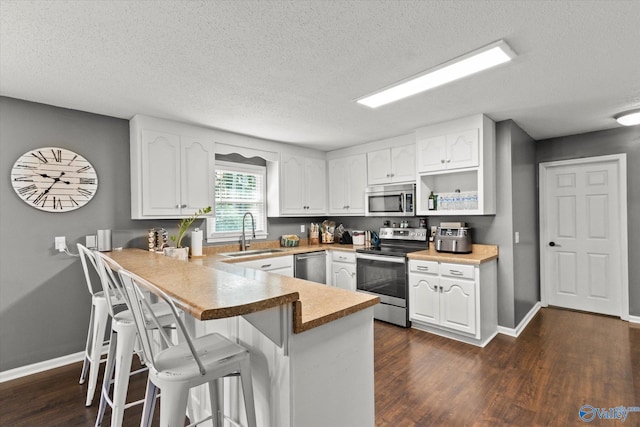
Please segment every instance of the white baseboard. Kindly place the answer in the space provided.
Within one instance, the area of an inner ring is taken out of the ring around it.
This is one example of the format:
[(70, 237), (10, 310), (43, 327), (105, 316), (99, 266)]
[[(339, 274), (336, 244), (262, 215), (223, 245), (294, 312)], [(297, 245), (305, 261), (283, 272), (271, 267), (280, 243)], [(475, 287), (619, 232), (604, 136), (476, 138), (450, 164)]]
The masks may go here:
[(514, 337), (518, 337), (528, 324), (533, 318), (541, 308), (541, 303), (537, 302), (531, 309), (523, 319), (517, 326), (516, 328), (509, 328), (501, 326), (498, 326), (498, 331), (499, 333)]
[[(0, 372), (0, 383), (49, 370), (53, 369), (73, 363), (84, 361), (84, 351), (40, 362), (33, 364), (24, 366)], [(102, 350), (102, 355), (106, 354), (108, 350), (108, 346), (104, 346)], [(78, 372), (78, 379), (80, 376), (80, 372)]]
[(629, 319), (627, 320), (631, 323), (638, 324), (640, 324), (640, 316), (637, 316), (629, 315)]

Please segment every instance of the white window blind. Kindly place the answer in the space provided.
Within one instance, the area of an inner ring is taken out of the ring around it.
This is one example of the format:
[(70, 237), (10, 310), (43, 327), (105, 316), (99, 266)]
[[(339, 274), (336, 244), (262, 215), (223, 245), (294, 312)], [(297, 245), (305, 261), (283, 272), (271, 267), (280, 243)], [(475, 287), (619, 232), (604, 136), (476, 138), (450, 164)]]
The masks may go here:
[[(217, 161), (215, 173), (215, 216), (213, 233), (212, 237), (219, 241), (240, 236), (242, 229), (242, 220), (245, 213), (249, 212), (254, 216), (257, 237), (266, 237), (266, 167), (237, 163)], [(245, 227), (247, 237), (251, 238), (251, 219), (247, 215)]]

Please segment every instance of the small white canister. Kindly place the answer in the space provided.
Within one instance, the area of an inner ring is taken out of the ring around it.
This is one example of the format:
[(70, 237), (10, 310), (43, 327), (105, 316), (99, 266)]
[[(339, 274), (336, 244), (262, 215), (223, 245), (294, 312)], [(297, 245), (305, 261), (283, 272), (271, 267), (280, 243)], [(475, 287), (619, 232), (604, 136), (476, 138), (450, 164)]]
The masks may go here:
[(354, 245), (364, 245), (365, 243), (365, 232), (360, 230), (353, 230), (352, 235), (353, 246)]

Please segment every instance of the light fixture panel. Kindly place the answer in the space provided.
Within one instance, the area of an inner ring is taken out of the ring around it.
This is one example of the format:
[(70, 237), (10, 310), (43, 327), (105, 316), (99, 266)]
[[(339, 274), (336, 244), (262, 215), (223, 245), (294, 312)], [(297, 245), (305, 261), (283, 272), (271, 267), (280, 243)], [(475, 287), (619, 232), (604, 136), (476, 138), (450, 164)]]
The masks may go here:
[(615, 118), (619, 124), (626, 126), (631, 126), (640, 124), (640, 109), (635, 109), (621, 113), (615, 116)]
[(427, 71), (389, 86), (374, 93), (357, 99), (355, 101), (368, 107), (375, 108), (428, 90), (465, 77), (509, 61), (517, 55), (504, 40), (500, 40), (435, 67)]

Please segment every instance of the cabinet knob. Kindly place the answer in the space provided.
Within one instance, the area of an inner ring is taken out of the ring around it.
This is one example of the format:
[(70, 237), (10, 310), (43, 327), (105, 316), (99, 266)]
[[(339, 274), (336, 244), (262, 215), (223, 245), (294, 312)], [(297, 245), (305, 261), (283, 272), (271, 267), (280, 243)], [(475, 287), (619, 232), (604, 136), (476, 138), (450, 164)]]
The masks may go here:
[(441, 163), (444, 164), (445, 162), (445, 160), (443, 159), (441, 159)]
[(553, 247), (557, 244), (555, 242), (551, 241), (550, 243), (549, 241), (549, 246)]
[(449, 159), (447, 159), (446, 163), (450, 163), (452, 161)]
[(176, 208), (180, 208), (180, 205), (178, 204), (174, 207)]
[(186, 208), (187, 206), (187, 204), (184, 204), (179, 207), (183, 208)]

